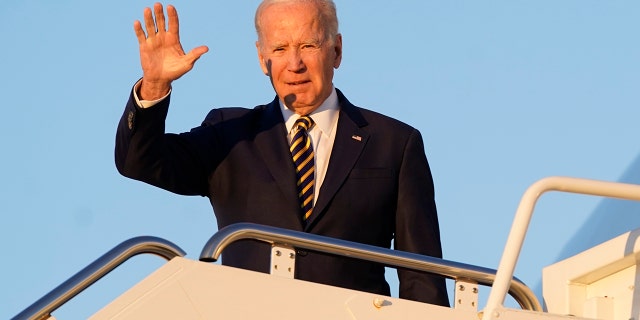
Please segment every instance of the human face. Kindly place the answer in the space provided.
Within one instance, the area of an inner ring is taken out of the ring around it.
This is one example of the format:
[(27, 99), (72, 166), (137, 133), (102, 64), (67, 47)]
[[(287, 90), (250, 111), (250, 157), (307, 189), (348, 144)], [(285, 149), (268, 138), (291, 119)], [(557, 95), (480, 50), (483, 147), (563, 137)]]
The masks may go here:
[(287, 107), (299, 114), (306, 115), (318, 108), (329, 96), (333, 87), (332, 80), (335, 68), (339, 67), (342, 55), (342, 42), (341, 35), (336, 35), (334, 39), (327, 38), (321, 17), (315, 5), (311, 3), (277, 3), (265, 8), (261, 16), (261, 33), (256, 43), (259, 59), (263, 72), (268, 75), (277, 94)]

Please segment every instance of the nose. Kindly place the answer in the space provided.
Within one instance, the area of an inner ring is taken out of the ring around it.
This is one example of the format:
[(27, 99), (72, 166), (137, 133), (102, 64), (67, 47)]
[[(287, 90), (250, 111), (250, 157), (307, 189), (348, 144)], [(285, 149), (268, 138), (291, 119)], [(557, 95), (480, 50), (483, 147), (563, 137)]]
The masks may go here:
[(288, 71), (298, 73), (306, 71), (306, 67), (303, 60), (304, 60), (300, 51), (301, 50), (290, 50), (287, 59), (287, 67)]

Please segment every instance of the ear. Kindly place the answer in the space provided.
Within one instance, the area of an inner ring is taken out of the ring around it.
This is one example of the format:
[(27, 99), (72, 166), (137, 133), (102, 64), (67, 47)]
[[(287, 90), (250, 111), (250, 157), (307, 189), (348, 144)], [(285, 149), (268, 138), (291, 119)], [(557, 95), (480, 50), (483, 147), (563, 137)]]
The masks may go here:
[(340, 66), (342, 57), (342, 36), (341, 34), (337, 34), (335, 38), (335, 42), (334, 47), (335, 53), (334, 68), (336, 69)]
[(262, 56), (261, 46), (258, 40), (257, 42), (255, 43), (258, 57), (261, 68), (264, 74), (268, 76), (269, 75), (269, 71), (267, 65), (267, 63), (263, 55)]

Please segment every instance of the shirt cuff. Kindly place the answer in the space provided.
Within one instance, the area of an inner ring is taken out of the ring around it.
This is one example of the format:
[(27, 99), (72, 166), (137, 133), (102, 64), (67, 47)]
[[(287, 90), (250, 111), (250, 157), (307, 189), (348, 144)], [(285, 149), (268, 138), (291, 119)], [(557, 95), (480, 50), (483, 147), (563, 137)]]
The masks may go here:
[(157, 104), (169, 96), (171, 92), (171, 88), (169, 91), (166, 95), (156, 100), (140, 100), (138, 96), (139, 87), (140, 87), (142, 80), (141, 78), (134, 86), (133, 89), (133, 93), (134, 99), (137, 105), (141, 108), (149, 108)]

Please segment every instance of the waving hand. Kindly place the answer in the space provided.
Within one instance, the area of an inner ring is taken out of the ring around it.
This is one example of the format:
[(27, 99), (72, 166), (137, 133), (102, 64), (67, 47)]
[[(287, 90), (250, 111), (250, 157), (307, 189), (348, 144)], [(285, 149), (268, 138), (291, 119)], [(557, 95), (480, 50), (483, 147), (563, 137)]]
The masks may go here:
[(185, 54), (179, 39), (179, 21), (176, 9), (172, 5), (167, 5), (168, 27), (166, 22), (162, 4), (154, 3), (153, 14), (150, 8), (144, 8), (144, 30), (140, 21), (134, 21), (134, 30), (139, 43), (141, 65), (143, 70), (143, 78), (139, 93), (142, 100), (154, 100), (162, 97), (169, 91), (172, 81), (176, 80), (192, 69), (197, 59), (198, 59), (209, 50), (206, 46), (197, 47)]

